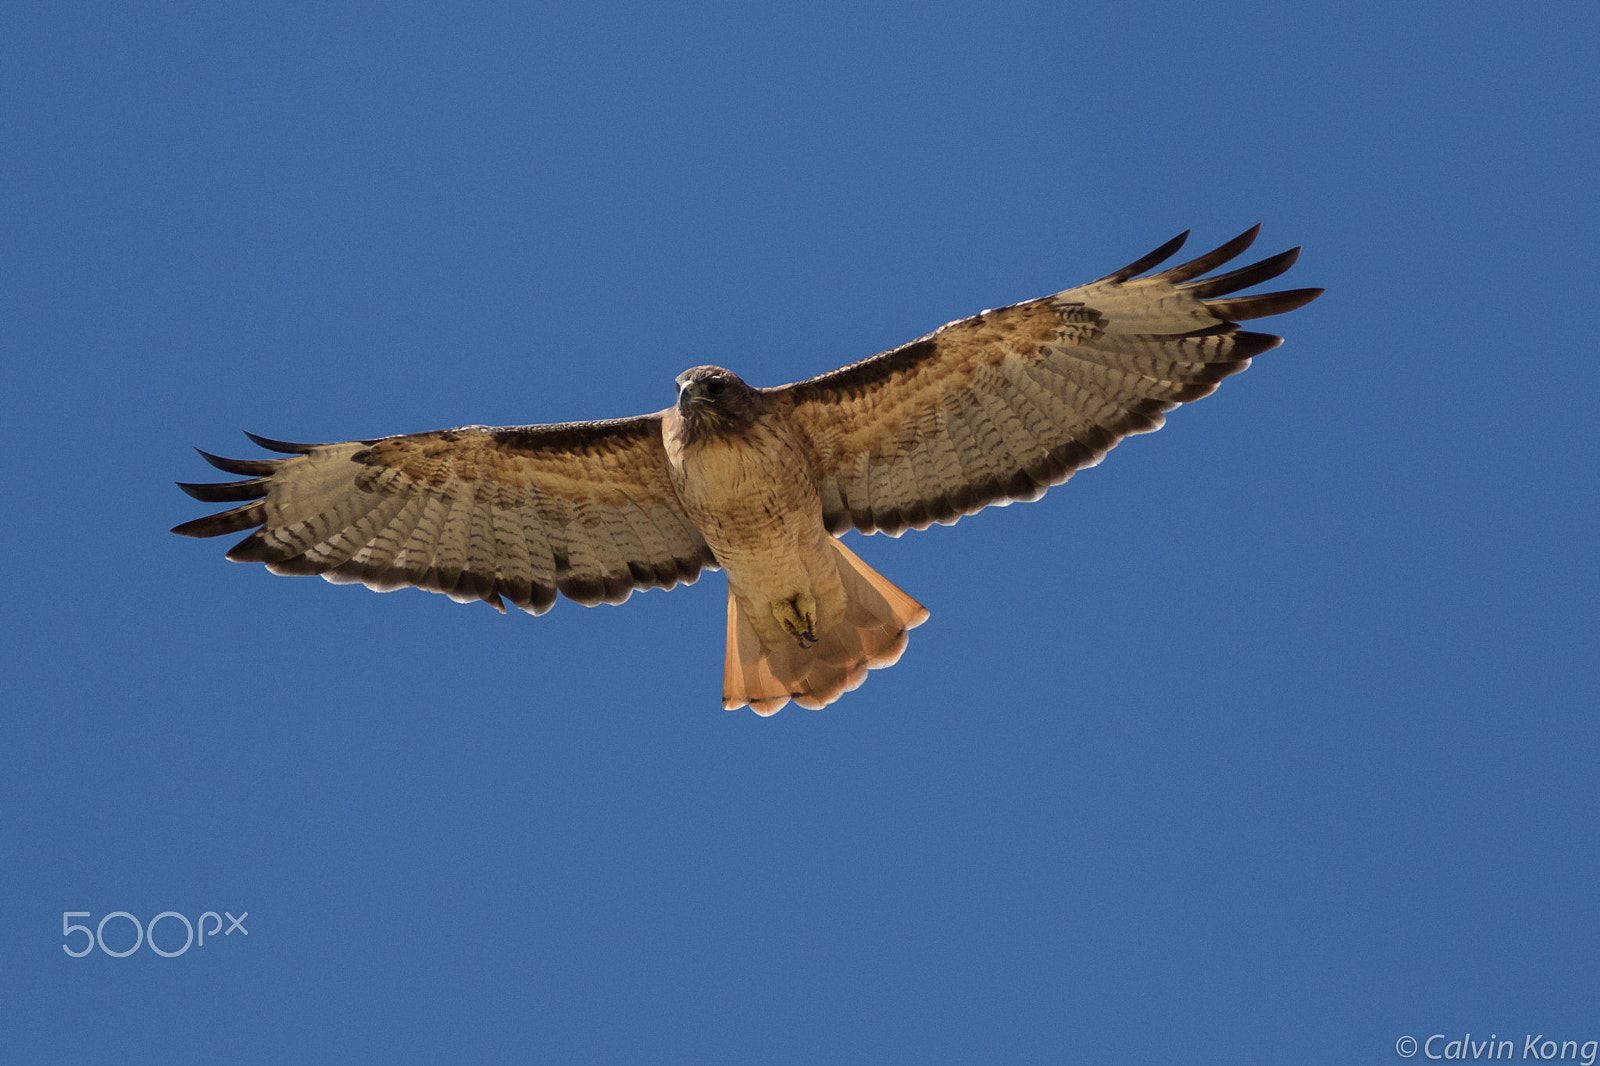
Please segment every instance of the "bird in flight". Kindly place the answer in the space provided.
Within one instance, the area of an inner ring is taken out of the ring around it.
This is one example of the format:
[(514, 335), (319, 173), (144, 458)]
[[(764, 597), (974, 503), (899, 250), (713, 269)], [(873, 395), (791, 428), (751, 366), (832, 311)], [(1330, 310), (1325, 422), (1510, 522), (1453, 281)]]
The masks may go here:
[(542, 615), (561, 593), (580, 604), (623, 603), (633, 590), (693, 582), (704, 568), (725, 570), (729, 588), (722, 704), (770, 715), (789, 702), (820, 709), (898, 659), (928, 610), (853, 554), (836, 536), (849, 529), (890, 534), (952, 522), (994, 503), (1031, 500), (1099, 460), (1125, 436), (1160, 429), (1167, 410), (1204, 396), (1282, 338), (1239, 329), (1238, 322), (1294, 311), (1321, 294), (1315, 287), (1244, 296), (1232, 294), (1285, 273), (1298, 257), (1298, 247), (1242, 268), (1205, 277), (1252, 245), (1259, 225), (1201, 257), (1151, 274), (1183, 245), (1187, 232), (1099, 281), (949, 323), (917, 340), (822, 375), (775, 388), (755, 388), (720, 366), (697, 366), (678, 375), (676, 402), (665, 410), (629, 418), (501, 428), (478, 426), (329, 444), (287, 443), (250, 435), (257, 444), (286, 458), (241, 460), (200, 453), (211, 465), (245, 480), (178, 486), (199, 501), (241, 505), (174, 527), (173, 533), (203, 538), (254, 530), (226, 554), (231, 561), (262, 562), (275, 574), (312, 575), (383, 591), (410, 586)]

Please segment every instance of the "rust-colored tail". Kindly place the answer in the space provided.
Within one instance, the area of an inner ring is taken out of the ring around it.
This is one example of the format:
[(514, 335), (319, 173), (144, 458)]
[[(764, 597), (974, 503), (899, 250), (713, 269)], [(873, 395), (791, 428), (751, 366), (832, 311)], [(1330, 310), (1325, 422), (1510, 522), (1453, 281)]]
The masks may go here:
[(908, 631), (929, 618), (927, 609), (868, 566), (835, 537), (831, 540), (845, 597), (845, 609), (838, 617), (818, 619), (817, 641), (807, 650), (791, 640), (774, 641), (775, 647), (764, 646), (754, 626), (730, 588), (728, 607), (723, 706), (729, 710), (748, 704), (757, 714), (772, 715), (792, 699), (804, 708), (821, 708), (861, 685), (870, 669), (893, 666), (908, 644)]

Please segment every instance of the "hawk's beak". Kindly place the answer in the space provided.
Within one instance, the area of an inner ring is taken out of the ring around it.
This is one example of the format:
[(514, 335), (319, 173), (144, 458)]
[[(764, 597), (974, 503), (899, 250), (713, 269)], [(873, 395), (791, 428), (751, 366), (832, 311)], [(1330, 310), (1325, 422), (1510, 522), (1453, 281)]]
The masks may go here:
[(704, 390), (703, 386), (696, 382), (686, 382), (679, 388), (678, 403), (679, 410), (687, 414), (692, 407), (709, 405), (711, 399)]

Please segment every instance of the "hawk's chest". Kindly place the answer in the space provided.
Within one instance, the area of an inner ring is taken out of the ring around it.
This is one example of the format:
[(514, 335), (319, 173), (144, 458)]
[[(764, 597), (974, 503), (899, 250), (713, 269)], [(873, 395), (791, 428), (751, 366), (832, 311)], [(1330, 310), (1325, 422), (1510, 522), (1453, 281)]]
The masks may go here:
[(688, 444), (667, 447), (671, 478), (685, 510), (718, 555), (781, 549), (821, 529), (821, 501), (809, 464), (800, 446), (780, 427), (759, 423), (741, 432), (710, 437)]

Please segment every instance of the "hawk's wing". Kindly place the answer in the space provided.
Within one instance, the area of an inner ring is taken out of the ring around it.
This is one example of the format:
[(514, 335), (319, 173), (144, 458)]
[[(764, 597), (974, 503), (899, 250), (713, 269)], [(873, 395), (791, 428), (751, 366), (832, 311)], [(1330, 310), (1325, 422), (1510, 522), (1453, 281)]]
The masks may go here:
[(458, 601), (484, 600), (503, 612), (502, 596), (535, 615), (550, 609), (558, 591), (583, 604), (623, 602), (634, 589), (689, 583), (715, 562), (708, 545), (682, 510), (669, 480), (659, 413), (630, 419), (525, 427), (475, 427), (324, 445), (289, 444), (253, 437), (262, 446), (294, 457), (268, 460), (232, 460), (201, 453), (212, 465), (250, 480), (179, 487), (206, 502), (255, 501), (175, 528), (175, 534), (209, 537), (261, 527), (227, 553), (230, 560), (262, 562), (279, 574), (320, 574), (334, 582), (362, 582), (380, 592), (409, 585), (447, 594)]
[(1209, 253), (1149, 277), (1137, 278), (1178, 251), (1187, 233), (1111, 275), (1080, 287), (953, 322), (916, 341), (832, 372), (767, 392), (811, 444), (828, 531), (899, 532), (948, 523), (997, 501), (1032, 500), (1079, 469), (1096, 463), (1126, 435), (1152, 431), (1164, 424), (1163, 412), (1212, 392), (1221, 379), (1248, 366), (1251, 358), (1282, 343), (1280, 336), (1240, 331), (1235, 322), (1291, 311), (1313, 300), (1321, 288), (1218, 299), (1281, 274), (1295, 262), (1299, 248), (1212, 278), (1199, 277), (1237, 256), (1254, 241), (1259, 225)]

